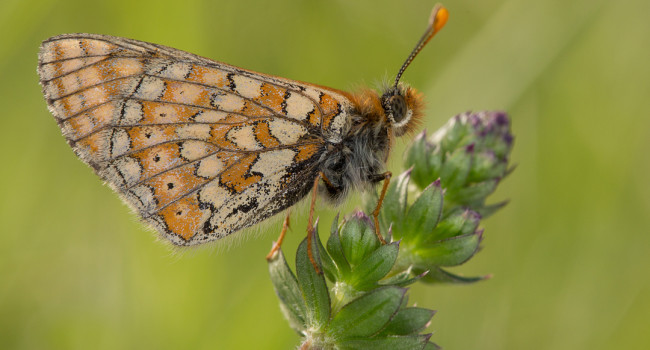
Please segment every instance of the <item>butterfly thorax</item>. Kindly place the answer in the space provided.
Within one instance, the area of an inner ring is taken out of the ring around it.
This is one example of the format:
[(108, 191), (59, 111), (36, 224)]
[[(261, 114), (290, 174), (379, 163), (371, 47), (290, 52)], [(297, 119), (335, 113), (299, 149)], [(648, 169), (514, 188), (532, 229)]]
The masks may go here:
[(325, 197), (334, 202), (340, 202), (350, 190), (357, 190), (364, 191), (373, 184), (384, 179), (385, 165), (395, 138), (414, 131), (419, 121), (422, 103), (420, 95), (412, 88), (400, 84), (396, 87), (386, 88), (381, 96), (375, 91), (368, 89), (349, 96), (353, 108), (348, 112), (349, 121), (341, 142), (329, 145), (321, 157), (320, 167), (324, 180), (321, 192)]

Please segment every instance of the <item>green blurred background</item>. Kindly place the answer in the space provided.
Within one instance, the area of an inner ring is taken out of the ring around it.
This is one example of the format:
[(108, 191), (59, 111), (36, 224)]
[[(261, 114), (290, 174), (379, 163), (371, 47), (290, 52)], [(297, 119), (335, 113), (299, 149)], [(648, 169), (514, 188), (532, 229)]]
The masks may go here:
[[(68, 148), (42, 98), (36, 72), (39, 41), (60, 33), (87, 32), (124, 36), (171, 46), (254, 70), (348, 90), (392, 78), (422, 32), (433, 2), (420, 0), (308, 1), (289, 0), (261, 1), (87, 1), (1, 0), (0, 5), (0, 105), (3, 112), (0, 121), (0, 349), (292, 349), (299, 340), (282, 318), (263, 260), (280, 227), (277, 221), (229, 250), (219, 247), (180, 253), (159, 242)], [(516, 142), (512, 161), (519, 166), (492, 197), (492, 201), (510, 198), (509, 206), (485, 222), (484, 249), (473, 260), (453, 272), (471, 275), (493, 273), (495, 278), (471, 286), (413, 286), (410, 301), (439, 310), (430, 327), (434, 341), (448, 349), (650, 349), (650, 182), (650, 110), (650, 3), (646, 0), (447, 1), (451, 17), (446, 27), (418, 57), (403, 78), (424, 93), (428, 101), (426, 128), (435, 129), (456, 113), (471, 109), (502, 109), (511, 113)], [(296, 215), (284, 249), (290, 256), (304, 235), (305, 222)], [(327, 226), (336, 210), (322, 206), (317, 213)], [(405, 141), (395, 151), (391, 170), (397, 173)], [(348, 213), (358, 201), (339, 209)]]

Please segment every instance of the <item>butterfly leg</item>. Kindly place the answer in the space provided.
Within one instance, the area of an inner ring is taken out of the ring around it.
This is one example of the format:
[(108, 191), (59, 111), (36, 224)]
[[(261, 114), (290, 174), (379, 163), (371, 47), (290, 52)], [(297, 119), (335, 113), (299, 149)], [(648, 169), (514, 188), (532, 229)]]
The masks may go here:
[(318, 185), (320, 180), (323, 176), (322, 172), (319, 173), (314, 182), (312, 195), (309, 213), (307, 231), (307, 249), (308, 257), (314, 268), (317, 273), (320, 274), (322, 273), (315, 260), (314, 255), (312, 251), (312, 241), (314, 234), (313, 217), (318, 189)]
[(275, 254), (279, 251), (287, 230), (290, 228), (290, 210), (287, 210), (287, 213), (285, 218), (283, 222), (283, 226), (280, 234), (277, 241), (273, 244), (271, 251), (267, 254), (266, 259), (268, 261), (272, 259)]
[(378, 219), (380, 210), (384, 200), (390, 181), (392, 174), (391, 172), (387, 172), (378, 175), (376, 182), (383, 181), (383, 185), (381, 193), (376, 207), (372, 214), (374, 220), (375, 232), (378, 238), (382, 244), (386, 244), (385, 240), (381, 234), (379, 226), (379, 221)]

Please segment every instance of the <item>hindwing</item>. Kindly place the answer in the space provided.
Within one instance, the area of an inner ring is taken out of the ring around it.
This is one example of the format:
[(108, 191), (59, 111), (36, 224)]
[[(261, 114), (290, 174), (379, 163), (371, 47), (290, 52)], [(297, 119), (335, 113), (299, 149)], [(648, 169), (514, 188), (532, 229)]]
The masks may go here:
[(146, 221), (176, 245), (192, 245), (218, 239), (256, 223), (294, 204), (307, 193), (318, 173), (318, 163), (326, 143), (340, 142), (348, 120), (349, 98), (344, 92), (245, 70), (168, 47), (117, 37), (87, 34), (72, 34), (54, 37), (43, 42), (39, 56), (39, 75), (48, 106), (76, 154), (96, 171)]

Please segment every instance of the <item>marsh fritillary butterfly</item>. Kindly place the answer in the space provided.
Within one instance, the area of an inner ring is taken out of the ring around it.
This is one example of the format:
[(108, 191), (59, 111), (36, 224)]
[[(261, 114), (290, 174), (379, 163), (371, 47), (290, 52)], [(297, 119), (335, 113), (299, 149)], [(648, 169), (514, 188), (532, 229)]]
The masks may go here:
[(39, 55), (38, 74), (48, 106), (72, 149), (148, 223), (174, 244), (185, 246), (216, 240), (253, 225), (290, 207), (306, 196), (315, 181), (322, 179), (319, 191), (326, 198), (338, 203), (351, 190), (365, 188), (384, 179), (382, 172), (394, 138), (413, 130), (422, 114), (421, 97), (415, 90), (399, 82), (402, 73), (421, 49), (445, 23), (448, 13), (442, 6), (435, 6), (426, 32), (397, 75), (395, 83), (380, 94), (370, 89), (352, 93), (250, 71), (168, 47), (124, 38), (90, 34), (66, 34), (44, 40)]

